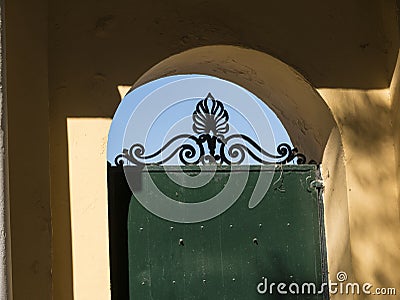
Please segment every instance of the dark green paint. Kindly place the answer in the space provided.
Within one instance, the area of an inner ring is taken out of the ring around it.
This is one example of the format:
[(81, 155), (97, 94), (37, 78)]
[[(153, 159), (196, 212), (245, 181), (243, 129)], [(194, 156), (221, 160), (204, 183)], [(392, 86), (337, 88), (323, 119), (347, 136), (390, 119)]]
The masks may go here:
[[(274, 287), (274, 293), (262, 295), (257, 293), (256, 287), (264, 276), (271, 282), (298, 283), (313, 282), (320, 286), (322, 279), (322, 267), (321, 242), (319, 234), (318, 200), (317, 191), (309, 187), (316, 174), (316, 166), (285, 166), (274, 174), (273, 183), (260, 204), (253, 209), (248, 208), (249, 198), (260, 171), (259, 167), (252, 167), (245, 190), (233, 206), (216, 218), (201, 223), (191, 224), (182, 224), (163, 220), (144, 209), (134, 197), (129, 205), (128, 223), (129, 299), (145, 300), (150, 299), (160, 300), (197, 299), (322, 299), (322, 295), (279, 295)], [(242, 171), (240, 167), (228, 168), (220, 167), (210, 183), (204, 187), (196, 189), (183, 188), (171, 182), (161, 167), (155, 167), (142, 174), (142, 183), (152, 178), (164, 193), (179, 201), (201, 201), (219, 193), (228, 177), (237, 172)], [(185, 171), (195, 174), (199, 168), (193, 167), (184, 167)], [(178, 243), (182, 238), (184, 245)], [(256, 237), (258, 245), (253, 242)]]

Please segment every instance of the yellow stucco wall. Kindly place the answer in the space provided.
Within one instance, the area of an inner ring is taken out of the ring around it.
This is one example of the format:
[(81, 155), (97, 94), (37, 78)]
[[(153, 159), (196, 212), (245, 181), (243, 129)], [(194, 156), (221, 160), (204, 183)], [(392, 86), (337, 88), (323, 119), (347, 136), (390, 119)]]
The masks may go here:
[(48, 40), (47, 3), (43, 1), (34, 2), (15, 0), (17, 1), (6, 1), (6, 57), (7, 79), (9, 154), (10, 214), (12, 247), (13, 291), (14, 299), (50, 299), (52, 291), (51, 248), (51, 221), (50, 200), (49, 129)]
[[(395, 285), (400, 292), (399, 265), (399, 240), (400, 126), (398, 93), (396, 89), (397, 75), (392, 78), (398, 51), (398, 28), (395, 1), (336, 1), (329, 3), (316, 0), (291, 3), (290, 7), (280, 1), (259, 1), (249, 4), (238, 1), (174, 1), (144, 2), (124, 1), (116, 3), (91, 0), (76, 3), (72, 1), (40, 1), (15, 0), (7, 2), (6, 9), (9, 127), (10, 183), (14, 293), (15, 299), (56, 299), (100, 299), (108, 297), (104, 274), (92, 278), (97, 262), (104, 267), (107, 260), (106, 248), (97, 257), (87, 258), (85, 252), (96, 232), (81, 235), (76, 226), (87, 217), (87, 223), (104, 218), (104, 206), (99, 214), (74, 214), (80, 198), (90, 194), (104, 200), (105, 190), (94, 188), (100, 185), (104, 188), (104, 165), (100, 166), (88, 187), (80, 187), (78, 177), (87, 173), (76, 161), (88, 154), (96, 165), (104, 158), (102, 142), (106, 135), (106, 124), (101, 125), (101, 131), (93, 132), (88, 121), (86, 130), (71, 131), (67, 120), (102, 118), (111, 118), (119, 103), (118, 86), (134, 84), (144, 73), (161, 62), (187, 50), (209, 45), (236, 45), (266, 53), (282, 61), (296, 70), (319, 92), (332, 115), (332, 131), (326, 131), (326, 141), (309, 149), (315, 153), (324, 153), (324, 175), (326, 183), (326, 218), (329, 260), (331, 273), (345, 269), (356, 281), (372, 281), (381, 286)], [(264, 90), (256, 80), (260, 75), (249, 63), (229, 71), (230, 60), (221, 59), (219, 65), (208, 64), (207, 69), (231, 78), (245, 78), (255, 89)], [(299, 102), (305, 117), (308, 103), (306, 97)], [(105, 243), (104, 236), (91, 246)], [(85, 143), (92, 139), (94, 145), (88, 149)], [(169, 74), (179, 72), (172, 67)], [(203, 59), (207, 61), (207, 53), (203, 53)], [(97, 288), (95, 282), (104, 282)], [(101, 226), (105, 229), (106, 219)]]
[[(397, 170), (395, 162), (396, 157), (392, 124), (393, 120), (389, 89), (367, 91), (363, 90), (353, 90), (321, 89), (320, 92), (330, 107), (337, 121), (343, 144), (346, 174), (347, 202), (349, 218), (349, 245), (351, 253), (352, 272), (356, 281), (360, 283), (370, 282), (376, 287), (391, 287), (400, 288), (400, 275), (398, 271), (400, 264), (400, 237), (399, 232), (400, 226), (397, 175)], [(339, 201), (342, 199), (330, 199), (330, 201)], [(365, 299), (360, 294), (359, 299)], [(338, 225), (344, 224), (338, 221)], [(336, 254), (332, 254), (334, 260)]]
[(391, 83), (390, 88), (391, 105), (392, 119), (393, 132), (395, 152), (396, 158), (395, 165), (396, 163), (398, 185), (399, 187), (397, 196), (400, 206), (400, 54), (399, 54), (396, 66)]
[(93, 299), (93, 292), (96, 291), (96, 300), (103, 300), (110, 299), (108, 235), (108, 216), (106, 163), (106, 149), (108, 132), (111, 120), (98, 118), (71, 118), (67, 120), (70, 193), (72, 250), (73, 274), (73, 285), (74, 299)]
[[(338, 272), (346, 272), (350, 281), (354, 281), (355, 277), (353, 271), (350, 232), (349, 220), (347, 179), (346, 172), (344, 152), (339, 129), (335, 127), (332, 132), (325, 148), (324, 159), (321, 167), (324, 184), (324, 214), (327, 250), (329, 278), (333, 282), (337, 282), (335, 277)], [(342, 295), (338, 294), (331, 299), (346, 300), (353, 299), (353, 295)]]

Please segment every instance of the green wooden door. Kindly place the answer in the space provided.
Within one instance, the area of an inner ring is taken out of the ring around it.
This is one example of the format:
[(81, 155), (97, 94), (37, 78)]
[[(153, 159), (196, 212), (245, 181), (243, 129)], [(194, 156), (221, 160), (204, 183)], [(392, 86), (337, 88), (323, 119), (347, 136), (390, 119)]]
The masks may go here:
[[(208, 221), (190, 224), (177, 223), (165, 220), (149, 212), (132, 195), (127, 219), (128, 237), (129, 298), (140, 300), (154, 299), (159, 300), (197, 299), (325, 299), (319, 291), (325, 275), (326, 266), (325, 261), (321, 205), (317, 190), (311, 187), (311, 183), (316, 179), (317, 167), (313, 165), (285, 165), (281, 170), (274, 172), (272, 183), (262, 200), (255, 208), (249, 209), (249, 201), (260, 172), (273, 172), (256, 166), (250, 168), (249, 176), (243, 192), (235, 203), (222, 214)], [(153, 181), (162, 192), (179, 202), (193, 202), (202, 201), (216, 195), (224, 186), (231, 175), (231, 180), (241, 180), (240, 174), (243, 170), (239, 167), (218, 167), (217, 171), (209, 183), (199, 188), (186, 188), (172, 182), (162, 167), (155, 167), (141, 173), (141, 188), (146, 192), (148, 181)], [(198, 174), (198, 167), (183, 167), (185, 174), (203, 176)], [(312, 285), (303, 285), (303, 283), (315, 284), (316, 290), (314, 294)], [(276, 288), (281, 283), (280, 293)], [(152, 197), (149, 191), (149, 202)]]

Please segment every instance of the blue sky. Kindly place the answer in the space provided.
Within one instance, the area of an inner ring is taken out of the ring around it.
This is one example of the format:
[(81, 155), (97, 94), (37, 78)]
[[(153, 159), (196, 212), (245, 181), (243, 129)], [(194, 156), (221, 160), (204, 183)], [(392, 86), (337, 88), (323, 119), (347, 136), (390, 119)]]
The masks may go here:
[[(108, 141), (107, 158), (109, 162), (113, 163), (116, 156), (121, 153), (123, 148), (129, 148), (132, 144), (139, 143), (145, 145), (146, 155), (155, 152), (172, 137), (181, 133), (194, 134), (192, 130), (192, 114), (198, 101), (205, 98), (209, 92), (217, 99), (223, 102), (225, 107), (229, 114), (230, 131), (225, 136), (235, 133), (245, 134), (251, 137), (266, 150), (275, 154), (277, 145), (284, 142), (292, 145), (289, 137), (281, 122), (271, 110), (259, 99), (255, 95), (235, 84), (215, 77), (200, 75), (175, 75), (156, 80), (141, 86), (127, 94), (121, 102), (114, 116), (109, 133)], [(171, 160), (172, 165), (179, 162)]]

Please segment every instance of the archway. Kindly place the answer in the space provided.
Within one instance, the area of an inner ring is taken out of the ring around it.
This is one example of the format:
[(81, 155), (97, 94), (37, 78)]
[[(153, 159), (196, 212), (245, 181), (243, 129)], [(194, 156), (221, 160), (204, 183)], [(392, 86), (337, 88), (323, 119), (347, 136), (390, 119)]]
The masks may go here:
[[(166, 59), (149, 70), (135, 83), (132, 89), (162, 77), (175, 74), (201, 74), (215, 76), (235, 83), (246, 88), (268, 104), (285, 126), (294, 144), (309, 157), (318, 162), (328, 161), (327, 156), (337, 158), (340, 164), (339, 168), (343, 170), (341, 151), (340, 136), (337, 130), (331, 113), (324, 101), (308, 82), (297, 72), (282, 62), (264, 53), (232, 46), (209, 46), (189, 50)], [(335, 185), (346, 185), (345, 175), (336, 182), (330, 181), (326, 187), (332, 197)], [(340, 212), (344, 222), (338, 230), (348, 231), (348, 216), (347, 209), (343, 208)], [(341, 254), (341, 258), (349, 256), (349, 251), (344, 244), (339, 246)], [(329, 260), (335, 271), (340, 263), (335, 261), (332, 254)], [(328, 244), (328, 250), (337, 241), (332, 239)], [(325, 211), (327, 218), (332, 220), (330, 211)], [(334, 239), (346, 240), (346, 233), (345, 238), (334, 236)], [(329, 153), (324, 157), (327, 144)], [(346, 206), (346, 196), (343, 201)], [(339, 247), (333, 247), (336, 251)]]
[(281, 61), (267, 54), (254, 50), (233, 46), (208, 46), (192, 49), (170, 57), (150, 69), (133, 85), (133, 89), (147, 82), (166, 76), (176, 74), (203, 74), (213, 76), (233, 82), (245, 88), (264, 101), (276, 114), (287, 130), (294, 144), (298, 147), (300, 151), (306, 153), (316, 161), (321, 162), (325, 146), (332, 130), (335, 126), (335, 122), (329, 109), (324, 101), (303, 76)]

